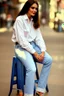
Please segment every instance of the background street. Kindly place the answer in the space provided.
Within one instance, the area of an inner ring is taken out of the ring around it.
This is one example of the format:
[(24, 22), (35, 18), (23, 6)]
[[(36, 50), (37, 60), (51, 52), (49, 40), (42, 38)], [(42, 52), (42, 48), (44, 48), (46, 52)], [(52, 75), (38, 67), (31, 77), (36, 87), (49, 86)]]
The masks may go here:
[[(53, 60), (53, 61), (49, 77), (48, 82), (49, 89), (49, 93), (44, 95), (47, 96), (64, 96), (64, 33), (62, 32), (55, 32), (47, 26), (43, 27), (42, 25), (41, 28), (42, 34), (46, 44), (47, 48), (47, 52), (52, 56)], [(9, 31), (1, 33), (0, 34), (0, 96), (8, 96), (9, 89), (10, 85), (11, 69), (12, 65), (12, 59), (14, 55), (14, 46), (11, 40), (12, 33), (11, 31), (7, 32)], [(16, 96), (16, 90), (13, 90), (12, 94), (10, 95), (12, 96)], [(39, 73), (41, 70), (42, 65), (38, 65)]]

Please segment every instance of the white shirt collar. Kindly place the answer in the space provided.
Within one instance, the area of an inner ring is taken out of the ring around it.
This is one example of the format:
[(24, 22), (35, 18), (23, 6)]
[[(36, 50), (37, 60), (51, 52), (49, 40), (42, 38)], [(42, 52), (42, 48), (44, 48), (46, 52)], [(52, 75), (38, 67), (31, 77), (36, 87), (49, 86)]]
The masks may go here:
[[(26, 13), (24, 16), (24, 19), (29, 21), (29, 19)], [(34, 20), (33, 19), (32, 17), (30, 21)]]

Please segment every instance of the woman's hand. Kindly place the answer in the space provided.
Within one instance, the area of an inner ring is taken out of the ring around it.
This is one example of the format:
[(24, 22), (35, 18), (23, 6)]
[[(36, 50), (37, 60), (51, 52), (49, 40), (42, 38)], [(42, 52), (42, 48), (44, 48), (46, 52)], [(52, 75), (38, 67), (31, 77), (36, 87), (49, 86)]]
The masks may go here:
[(39, 54), (36, 52), (33, 54), (36, 59), (38, 62), (42, 62), (43, 60), (44, 53), (43, 52), (40, 54)]
[(42, 58), (43, 60), (44, 58), (45, 52), (42, 52), (40, 55)]

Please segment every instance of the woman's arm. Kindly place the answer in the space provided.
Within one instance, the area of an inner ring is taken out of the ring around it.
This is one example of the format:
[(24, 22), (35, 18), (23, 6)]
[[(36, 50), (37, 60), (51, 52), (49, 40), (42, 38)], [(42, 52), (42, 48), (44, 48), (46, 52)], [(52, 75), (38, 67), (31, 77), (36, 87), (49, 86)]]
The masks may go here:
[(34, 48), (32, 46), (27, 40), (24, 35), (24, 26), (22, 20), (18, 20), (18, 19), (15, 21), (14, 28), (16, 36), (16, 38), (17, 42), (21, 45), (19, 46), (23, 46), (21, 47), (25, 49), (28, 51), (32, 54), (35, 52), (36, 52)]
[(35, 44), (36, 43), (40, 48), (42, 53), (44, 51), (45, 52), (46, 51), (46, 47), (43, 37), (41, 33), (40, 28), (38, 28), (36, 32)]

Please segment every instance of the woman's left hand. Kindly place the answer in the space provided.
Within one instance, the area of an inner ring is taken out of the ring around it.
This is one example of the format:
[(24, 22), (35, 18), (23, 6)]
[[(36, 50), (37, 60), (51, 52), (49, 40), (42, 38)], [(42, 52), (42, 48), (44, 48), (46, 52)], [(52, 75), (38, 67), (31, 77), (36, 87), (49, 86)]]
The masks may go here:
[(40, 55), (42, 58), (43, 60), (44, 58), (45, 52), (42, 52)]

